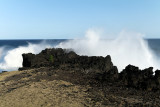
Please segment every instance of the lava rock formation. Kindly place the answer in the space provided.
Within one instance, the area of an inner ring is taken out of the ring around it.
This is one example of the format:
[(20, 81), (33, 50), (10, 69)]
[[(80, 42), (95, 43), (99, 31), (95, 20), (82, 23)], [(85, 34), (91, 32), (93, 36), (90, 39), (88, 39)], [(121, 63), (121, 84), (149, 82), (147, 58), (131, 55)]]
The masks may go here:
[(56, 49), (54, 48), (50, 49), (46, 49), (44, 50), (40, 53), (36, 55), (31, 53), (25, 54), (22, 55), (23, 59), (23, 67), (18, 69), (20, 70), (24, 70), (36, 68), (45, 67), (53, 67), (53, 69), (64, 69), (64, 68), (68, 70), (72, 69), (73, 70), (77, 70), (87, 76), (88, 74), (88, 80), (90, 79), (96, 83), (97, 85), (101, 84), (104, 86), (111, 83), (120, 86), (122, 86), (134, 88), (140, 90), (154, 91), (158, 91), (160, 88), (160, 70), (156, 70), (154, 76), (153, 73), (153, 67), (150, 67), (143, 70), (140, 70), (139, 68), (132, 65), (129, 65), (119, 73), (117, 67), (112, 64), (111, 58), (109, 55), (105, 57), (97, 56), (81, 56), (70, 50), (66, 50), (59, 48)]

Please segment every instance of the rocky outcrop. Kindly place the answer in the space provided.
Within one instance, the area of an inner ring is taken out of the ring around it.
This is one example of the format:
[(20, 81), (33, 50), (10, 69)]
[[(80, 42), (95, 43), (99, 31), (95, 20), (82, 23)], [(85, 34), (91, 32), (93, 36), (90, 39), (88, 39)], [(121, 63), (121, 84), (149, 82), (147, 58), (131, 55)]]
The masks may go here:
[(155, 75), (153, 75), (153, 67), (150, 67), (146, 69), (142, 70), (139, 69), (139, 68), (132, 65), (128, 65), (119, 75), (119, 81), (121, 81), (123, 85), (130, 87), (133, 87), (137, 89), (148, 90), (158, 90), (160, 89), (159, 85), (160, 87), (160, 72), (159, 70), (155, 71)]
[(20, 70), (25, 69), (37, 68), (42, 67), (50, 67), (52, 66), (56, 68), (62, 66), (68, 66), (70, 68), (74, 68), (89, 69), (95, 69), (99, 71), (109, 71), (113, 66), (111, 59), (109, 55), (105, 57), (98, 57), (94, 56), (90, 57), (86, 56), (80, 56), (75, 53), (75, 52), (67, 50), (65, 50), (58, 48), (57, 49), (53, 48), (54, 49), (46, 49), (44, 50), (40, 53), (36, 55), (31, 53), (21, 55), (23, 56), (23, 68), (20, 68)]
[(114, 84), (120, 86), (124, 86), (129, 88), (133, 88), (141, 90), (155, 91), (160, 90), (160, 70), (156, 70), (154, 76), (153, 73), (153, 67), (150, 67), (143, 70), (140, 70), (139, 68), (132, 65), (128, 65), (122, 72), (118, 73), (118, 71), (117, 67), (113, 65), (111, 59), (109, 55), (105, 57), (97, 56), (90, 56), (92, 57), (86, 56), (81, 56), (70, 50), (64, 50), (60, 48), (55, 49), (55, 48), (51, 49), (46, 49), (44, 50), (40, 53), (36, 55), (31, 53), (21, 55), (23, 56), (23, 67), (18, 70), (22, 70), (29, 69), (44, 67), (51, 67), (54, 69), (61, 69), (66, 71), (73, 71), (78, 74), (86, 78), (81, 78), (83, 79), (88, 79), (83, 81), (85, 81), (85, 82), (89, 81), (89, 83), (94, 84), (96, 84), (96, 86), (100, 86), (100, 85), (104, 86), (110, 84)]

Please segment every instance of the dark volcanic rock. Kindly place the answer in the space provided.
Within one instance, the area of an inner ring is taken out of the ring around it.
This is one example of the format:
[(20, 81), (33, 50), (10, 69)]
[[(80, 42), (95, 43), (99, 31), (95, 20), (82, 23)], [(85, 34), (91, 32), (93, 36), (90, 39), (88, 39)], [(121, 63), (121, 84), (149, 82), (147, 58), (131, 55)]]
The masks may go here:
[[(21, 70), (30, 69), (34, 68), (47, 67), (51, 67), (54, 69), (58, 69), (65, 70), (66, 72), (66, 76), (69, 71), (74, 71), (75, 74), (79, 74), (81, 76), (76, 78), (81, 78), (81, 79), (78, 81), (84, 81), (83, 84), (87, 81), (92, 84), (96, 84), (96, 86), (103, 86), (109, 84), (115, 84), (115, 85), (128, 87), (142, 90), (155, 91), (159, 90), (160, 88), (160, 70), (155, 71), (155, 75), (153, 75), (153, 67), (150, 67), (143, 70), (141, 70), (137, 67), (132, 65), (128, 65), (121, 73), (118, 73), (118, 71), (117, 67), (112, 65), (111, 58), (109, 55), (105, 57), (97, 56), (90, 56), (92, 57), (86, 56), (80, 56), (75, 53), (75, 52), (68, 50), (64, 50), (60, 48), (55, 49), (55, 48), (51, 49), (46, 49), (37, 55), (29, 53), (30, 54), (23, 54), (23, 68), (18, 69)], [(82, 79), (84, 79), (85, 80), (80, 80)], [(84, 78), (81, 77), (86, 77)]]
[(116, 66), (113, 66), (108, 72), (104, 72), (103, 76), (104, 76), (105, 81), (110, 82), (114, 82), (118, 80), (119, 75), (118, 70)]
[(80, 56), (75, 53), (76, 52), (71, 51), (67, 52), (69, 50), (65, 50), (58, 48), (59, 49), (54, 49), (48, 49), (44, 50), (40, 53), (36, 55), (30, 53), (28, 54), (23, 54), (23, 68), (20, 68), (20, 70), (27, 69), (43, 67), (47, 67), (54, 66), (52, 67), (66, 66), (80, 68), (85, 70), (86, 69), (90, 69), (90, 68), (99, 70), (100, 71), (104, 71), (106, 72), (110, 70), (113, 66), (110, 56), (102, 57), (98, 57), (94, 56), (90, 57), (86, 56)]
[(22, 63), (23, 67), (31, 67), (31, 65), (33, 65), (32, 59), (36, 56), (35, 55), (31, 53), (27, 53), (29, 54), (24, 54), (22, 55), (23, 59), (23, 65)]
[(155, 73), (155, 77), (154, 78), (158, 89), (160, 89), (160, 70), (156, 70)]
[(146, 69), (142, 70), (139, 69), (139, 68), (132, 65), (129, 65), (120, 73), (119, 78), (119, 82), (120, 80), (122, 84), (129, 87), (133, 87), (137, 89), (148, 90), (156, 90), (160, 89), (158, 83), (159, 85), (159, 80), (160, 76), (159, 74), (160, 72), (158, 70), (154, 73), (156, 73), (155, 77), (153, 74), (153, 67), (150, 67)]

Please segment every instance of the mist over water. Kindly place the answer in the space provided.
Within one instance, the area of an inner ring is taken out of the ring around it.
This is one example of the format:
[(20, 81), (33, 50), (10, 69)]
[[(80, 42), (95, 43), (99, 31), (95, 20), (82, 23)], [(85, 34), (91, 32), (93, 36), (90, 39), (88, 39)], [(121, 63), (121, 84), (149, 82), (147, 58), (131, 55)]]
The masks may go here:
[(110, 40), (105, 39), (101, 39), (101, 35), (97, 32), (93, 30), (88, 30), (85, 35), (84, 39), (78, 39), (70, 40), (66, 42), (63, 42), (56, 46), (56, 47), (63, 48), (69, 48), (73, 49), (76, 53), (80, 55), (97, 56), (104, 56), (110, 55), (112, 60), (113, 64), (117, 66), (119, 70), (120, 71), (125, 68), (128, 64), (131, 64), (137, 66), (142, 69), (153, 66), (155, 70), (156, 69), (160, 68), (158, 59), (157, 58), (149, 47), (147, 41), (143, 39), (143, 35), (139, 33), (129, 32), (123, 31), (119, 33), (116, 39)]
[[(148, 45), (147, 40), (144, 40), (143, 37), (144, 35), (137, 33), (123, 31), (118, 34), (116, 39), (109, 39), (105, 39), (101, 37), (101, 33), (96, 31), (97, 30), (88, 30), (85, 35), (82, 39), (64, 40), (56, 40), (52, 42), (46, 41), (45, 41), (38, 43), (28, 43), (28, 45), (15, 47), (13, 48), (6, 48), (6, 46), (4, 46), (0, 47), (0, 70), (4, 70), (11, 71), (16, 70), (20, 67), (22, 67), (22, 60), (23, 62), (22, 55), (24, 53), (32, 53), (37, 54), (46, 48), (51, 48), (55, 47), (56, 48), (73, 49), (76, 53), (80, 55), (97, 56), (104, 56), (110, 55), (112, 60), (113, 64), (118, 67), (119, 72), (123, 69), (129, 64), (131, 64), (137, 66), (142, 69), (149, 67), (154, 67), (154, 69), (160, 69), (160, 58), (155, 55)], [(106, 37), (107, 38), (107, 34)]]

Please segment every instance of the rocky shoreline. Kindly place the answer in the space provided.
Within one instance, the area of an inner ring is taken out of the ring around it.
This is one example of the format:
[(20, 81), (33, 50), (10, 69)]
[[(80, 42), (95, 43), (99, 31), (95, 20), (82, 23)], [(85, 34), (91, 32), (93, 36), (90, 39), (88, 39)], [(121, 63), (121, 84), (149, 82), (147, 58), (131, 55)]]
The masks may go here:
[(20, 71), (12, 72), (5, 72), (0, 75), (0, 104), (4, 106), (1, 107), (12, 107), (8, 105), (10, 105), (18, 107), (22, 106), (27, 107), (47, 107), (60, 106), (67, 107), (65, 106), (80, 107), (118, 107), (140, 107), (144, 106), (149, 107), (160, 107), (160, 71), (156, 70), (153, 76), (153, 68), (151, 67), (141, 70), (139, 68), (132, 65), (128, 65), (120, 73), (115, 65), (112, 62), (110, 56), (103, 57), (89, 56), (79, 56), (74, 52), (70, 50), (56, 49), (45, 49), (40, 53), (36, 55), (31, 53), (23, 54), (23, 67), (18, 69)]

